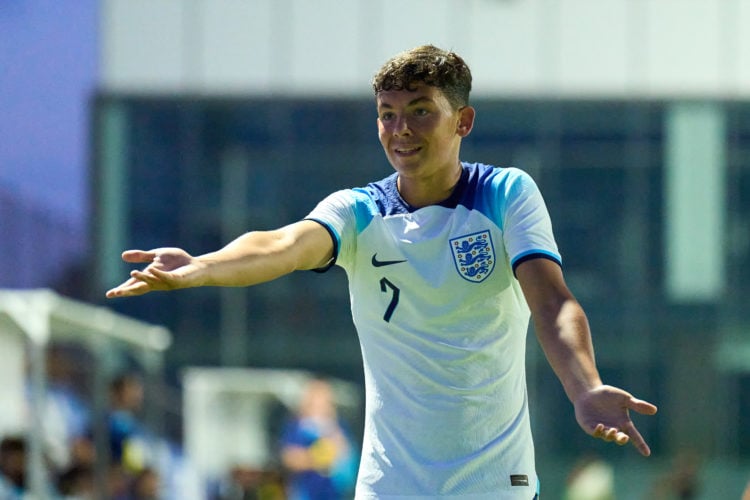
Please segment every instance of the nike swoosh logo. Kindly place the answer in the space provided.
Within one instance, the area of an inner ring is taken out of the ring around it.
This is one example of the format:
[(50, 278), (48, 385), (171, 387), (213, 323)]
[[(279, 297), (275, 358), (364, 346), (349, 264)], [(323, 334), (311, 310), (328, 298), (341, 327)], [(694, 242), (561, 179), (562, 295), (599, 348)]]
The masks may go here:
[(373, 254), (371, 262), (374, 267), (378, 267), (387, 266), (400, 263), (406, 262), (406, 260), (385, 260), (383, 261), (377, 260), (376, 255), (378, 254)]

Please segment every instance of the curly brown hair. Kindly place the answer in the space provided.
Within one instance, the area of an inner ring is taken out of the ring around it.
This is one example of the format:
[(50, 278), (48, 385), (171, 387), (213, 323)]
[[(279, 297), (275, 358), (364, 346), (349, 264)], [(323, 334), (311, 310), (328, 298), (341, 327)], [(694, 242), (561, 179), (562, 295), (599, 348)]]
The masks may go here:
[(379, 92), (394, 90), (413, 90), (415, 85), (421, 83), (439, 88), (454, 108), (458, 109), (468, 104), (472, 80), (470, 69), (464, 60), (453, 52), (444, 50), (432, 45), (423, 45), (401, 53), (388, 60), (374, 76), (372, 82), (376, 97)]

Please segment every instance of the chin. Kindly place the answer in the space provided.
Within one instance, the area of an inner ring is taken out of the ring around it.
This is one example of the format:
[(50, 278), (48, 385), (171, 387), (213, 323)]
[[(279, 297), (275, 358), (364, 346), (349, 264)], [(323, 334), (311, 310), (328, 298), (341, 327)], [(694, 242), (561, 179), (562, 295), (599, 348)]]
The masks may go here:
[(421, 167), (424, 162), (417, 156), (411, 157), (400, 157), (390, 158), (390, 163), (396, 170), (401, 171), (412, 171)]

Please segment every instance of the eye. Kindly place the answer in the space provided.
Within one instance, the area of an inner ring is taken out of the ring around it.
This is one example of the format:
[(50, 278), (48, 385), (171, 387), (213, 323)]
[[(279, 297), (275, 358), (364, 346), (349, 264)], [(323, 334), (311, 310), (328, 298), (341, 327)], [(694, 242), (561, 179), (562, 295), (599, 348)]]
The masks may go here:
[(425, 116), (429, 114), (429, 111), (425, 108), (416, 108), (414, 111), (414, 115), (417, 116)]
[(387, 111), (386, 112), (382, 112), (379, 117), (381, 121), (387, 121), (391, 120), (395, 116), (393, 112)]

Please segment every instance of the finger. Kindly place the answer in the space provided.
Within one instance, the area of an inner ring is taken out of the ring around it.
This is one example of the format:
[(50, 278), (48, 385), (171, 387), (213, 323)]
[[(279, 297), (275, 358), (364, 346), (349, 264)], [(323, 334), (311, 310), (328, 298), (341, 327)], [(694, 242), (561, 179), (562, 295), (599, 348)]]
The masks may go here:
[(603, 432), (603, 434), (602, 439), (607, 442), (611, 442), (615, 440), (618, 432), (619, 431), (615, 428), (610, 428)]
[(122, 259), (127, 262), (132, 263), (143, 263), (152, 262), (156, 257), (156, 253), (153, 251), (145, 251), (135, 249), (137, 250), (128, 250), (122, 253)]
[(650, 447), (648, 445), (645, 440), (634, 425), (628, 430), (630, 435), (632, 444), (634, 445), (641, 455), (648, 457), (651, 453)]
[(147, 271), (143, 271), (135, 270), (131, 271), (131, 276), (135, 279), (139, 281), (144, 282), (152, 286), (156, 286), (163, 283), (161, 279), (154, 273), (155, 269), (152, 268)]
[(597, 425), (592, 434), (593, 437), (609, 442), (614, 442), (619, 445), (625, 445), (630, 439), (629, 434), (624, 430), (620, 430), (614, 427), (608, 428), (601, 423)]
[(148, 269), (148, 272), (152, 274), (161, 281), (166, 283), (175, 276), (175, 273), (162, 270), (157, 267), (153, 266)]
[(604, 433), (605, 426), (603, 424), (599, 423), (594, 429), (591, 435), (596, 438), (602, 438)]
[(150, 286), (142, 281), (131, 278), (131, 279), (120, 285), (106, 292), (106, 297), (110, 298), (141, 295), (150, 291)]
[(138, 281), (133, 278), (129, 278), (129, 279), (117, 286), (109, 290), (105, 294), (107, 298), (111, 298), (115, 296), (119, 296), (121, 291), (131, 286)]
[(617, 431), (615, 434), (614, 438), (614, 442), (619, 446), (623, 446), (629, 442), (630, 438), (630, 437), (626, 432), (622, 431)]
[(656, 406), (646, 401), (631, 397), (628, 402), (627, 405), (628, 408), (641, 414), (650, 415), (656, 414), (658, 410)]
[(607, 441), (612, 441), (617, 433), (617, 428), (609, 428), (600, 422), (595, 428), (592, 434), (593, 437)]

